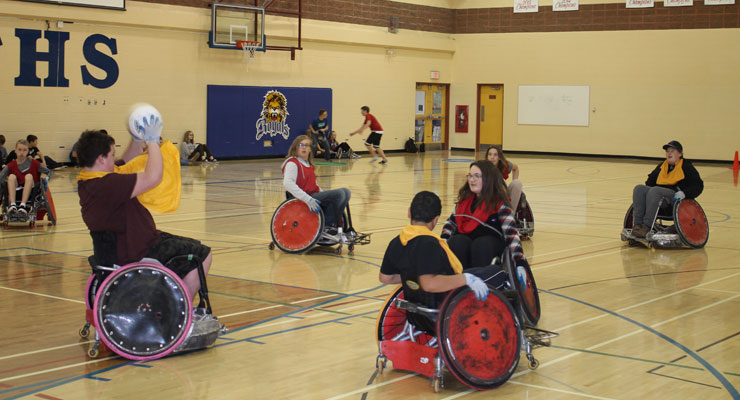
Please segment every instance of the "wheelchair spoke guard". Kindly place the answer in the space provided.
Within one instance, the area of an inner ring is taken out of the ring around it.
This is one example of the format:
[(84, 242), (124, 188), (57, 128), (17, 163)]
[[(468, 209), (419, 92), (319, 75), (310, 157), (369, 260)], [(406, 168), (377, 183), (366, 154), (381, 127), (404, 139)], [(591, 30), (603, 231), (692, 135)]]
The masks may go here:
[(289, 199), (282, 203), (275, 212), (272, 218), (270, 229), (273, 241), (280, 249), (288, 253), (300, 253), (310, 249), (319, 241), (324, 225), (324, 218), (322, 212), (316, 213), (312, 213), (306, 204), (297, 199)]
[[(393, 291), (386, 300), (381, 309), (376, 322), (377, 341), (379, 342), (392, 340), (403, 331), (407, 320), (407, 313), (404, 309), (398, 308), (395, 304), (395, 299), (404, 299), (403, 288), (400, 286)], [(434, 338), (433, 336), (426, 333), (419, 333), (415, 340), (416, 343), (424, 345)]]
[(536, 326), (540, 317), (540, 300), (536, 284), (531, 269), (528, 265), (524, 265), (527, 277), (526, 280), (526, 291), (517, 278), (512, 279), (519, 295), (519, 304), (523, 314), (526, 323), (533, 326)]
[(686, 245), (695, 248), (700, 248), (704, 246), (708, 240), (709, 233), (708, 222), (706, 215), (700, 205), (694, 200), (687, 199), (677, 203), (674, 208), (674, 222), (682, 240)]
[(150, 360), (162, 357), (176, 349), (189, 333), (192, 320), (192, 307), (186, 287), (178, 276), (161, 265), (142, 263), (134, 263), (123, 267), (110, 274), (100, 286), (97, 292), (94, 305), (95, 325), (104, 344), (116, 353), (126, 358), (136, 360)]
[(482, 390), (494, 388), (506, 382), (515, 370), (520, 356), (521, 329), (511, 306), (501, 293), (493, 290), (485, 301), (478, 301), (468, 287), (461, 287), (449, 294), (442, 305), (438, 322), (438, 331), (441, 354), (450, 372), (459, 380), (471, 388)]

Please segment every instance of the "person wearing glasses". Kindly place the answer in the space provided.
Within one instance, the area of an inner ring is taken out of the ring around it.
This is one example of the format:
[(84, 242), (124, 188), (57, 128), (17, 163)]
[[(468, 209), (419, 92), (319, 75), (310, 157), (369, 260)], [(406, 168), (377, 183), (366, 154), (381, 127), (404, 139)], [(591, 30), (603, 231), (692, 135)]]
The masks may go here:
[[(508, 246), (518, 267), (528, 264), (523, 252), (508, 194), (501, 174), (493, 164), (487, 160), (480, 160), (471, 163), (466, 182), (458, 192), (455, 211), (444, 225), (441, 236), (462, 263), (464, 269), (473, 268), (489, 265), (494, 257), (501, 255), (504, 249)], [(523, 268), (517, 268), (517, 276), (525, 272)]]
[(330, 190), (321, 190), (316, 181), (315, 171), (312, 162), (312, 138), (306, 135), (300, 135), (292, 142), (286, 159), (281, 166), (283, 174), (283, 186), (289, 194), (307, 204), (311, 211), (317, 213), (320, 209), (324, 209), (325, 229), (323, 236), (328, 239), (335, 239), (347, 243), (346, 233), (340, 233), (339, 226), (340, 218), (344, 213), (351, 196), (349, 189), (345, 188)]

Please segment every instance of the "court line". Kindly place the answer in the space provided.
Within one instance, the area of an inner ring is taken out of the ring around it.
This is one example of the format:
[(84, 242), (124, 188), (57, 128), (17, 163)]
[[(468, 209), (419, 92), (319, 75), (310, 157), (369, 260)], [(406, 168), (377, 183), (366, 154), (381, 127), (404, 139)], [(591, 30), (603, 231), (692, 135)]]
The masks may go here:
[(598, 246), (606, 244), (614, 243), (615, 240), (607, 240), (609, 241), (605, 241), (583, 246), (573, 247), (566, 249), (554, 251), (547, 253), (537, 254), (527, 257), (528, 259), (532, 259), (545, 256), (548, 255), (560, 253), (574, 250), (578, 249), (591, 247)]
[(414, 373), (406, 375), (387, 381), (371, 385), (349, 392), (343, 394), (328, 398), (325, 400), (336, 400), (348, 397), (353, 395), (362, 393), (370, 389), (374, 389), (380, 387), (400, 381), (406, 379), (419, 375)]
[[(610, 255), (621, 252), (623, 246), (619, 246), (616, 250), (608, 252), (596, 254), (593, 254), (589, 256), (580, 258), (573, 258), (568, 260), (564, 260), (556, 263), (538, 267), (531, 268), (533, 271), (537, 270), (541, 270), (573, 262), (582, 261), (603, 256)], [(601, 251), (610, 250), (608, 249), (603, 249)], [(576, 255), (573, 257), (577, 257), (581, 255)], [(534, 263), (536, 265), (540, 263)], [(588, 254), (587, 252), (583, 254)]]
[(0, 286), (0, 289), (4, 289), (6, 290), (18, 292), (26, 294), (34, 295), (44, 297), (71, 302), (82, 304), (86, 304), (85, 303), (84, 301), (77, 300), (61, 297), (50, 295), (18, 289), (10, 288), (2, 286)]
[[(660, 332), (651, 327), (657, 327), (684, 317), (707, 309), (734, 299), (740, 296), (740, 294), (694, 310), (655, 324), (650, 327), (635, 320), (618, 313), (590, 303), (564, 295), (547, 291), (543, 292), (561, 297), (598, 310), (624, 320), (640, 327), (642, 330), (635, 331), (638, 333), (644, 330), (654, 334), (676, 347), (693, 358), (707, 369), (725, 388), (734, 399), (740, 399), (740, 394), (734, 386), (728, 381), (726, 377), (713, 367), (712, 365), (690, 349), (675, 340)], [(627, 337), (636, 334), (633, 332), (588, 348), (586, 350), (591, 350)]]
[(91, 341), (87, 341), (85, 342), (80, 342), (72, 344), (64, 345), (43, 349), (22, 353), (4, 356), (0, 357), (0, 360), (2, 360), (19, 357), (50, 351), (71, 347), (78, 346), (84, 344), (94, 343)]
[[(74, 367), (86, 365), (114, 359), (119, 357), (118, 355), (110, 357), (83, 362), (59, 367), (25, 374), (0, 379), (0, 382), (4, 382), (17, 379), (53, 372)], [(28, 395), (33, 393), (25, 394), (23, 395)]]
[[(525, 386), (539, 389), (552, 391), (582, 397), (603, 400), (614, 400), (616, 399), (605, 397), (597, 396), (579, 392), (571, 391), (555, 388), (532, 384), (514, 381), (515, 380), (510, 380), (507, 382), (517, 385)], [(454, 395), (442, 398), (442, 400), (449, 400), (458, 398), (466, 395), (475, 391), (471, 389), (467, 391), (458, 393)]]
[[(624, 311), (657, 301), (692, 290), (708, 285), (738, 276), (740, 272), (731, 275), (703, 283), (696, 286), (683, 289), (655, 298), (638, 303), (615, 310), (620, 313)], [(594, 320), (606, 317), (608, 314), (602, 314), (581, 321), (566, 325), (554, 331), (560, 332), (579, 325), (590, 322)], [(547, 293), (549, 292), (541, 288), (539, 291)], [(550, 293), (558, 295), (553, 292)]]

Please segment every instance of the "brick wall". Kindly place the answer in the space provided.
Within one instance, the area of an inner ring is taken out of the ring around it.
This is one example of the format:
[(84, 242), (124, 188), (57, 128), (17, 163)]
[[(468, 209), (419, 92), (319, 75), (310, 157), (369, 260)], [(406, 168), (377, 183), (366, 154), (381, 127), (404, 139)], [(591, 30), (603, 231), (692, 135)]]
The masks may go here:
[(623, 3), (582, 5), (578, 11), (554, 12), (550, 6), (540, 7), (538, 13), (514, 14), (512, 8), (498, 8), (457, 10), (455, 17), (456, 33), (545, 32), (584, 31), (641, 30), (722, 28), (739, 28), (740, 9), (739, 5), (705, 6), (698, 0), (690, 7), (664, 7), (662, 3), (656, 3), (655, 8), (627, 9)]
[[(581, 5), (579, 11), (553, 12), (551, 6), (541, 6), (538, 13), (513, 14), (513, 8), (449, 9), (396, 2), (385, 0), (302, 0), (303, 17), (308, 19), (387, 27), (390, 15), (399, 17), (399, 29), (447, 33), (563, 32), (570, 31), (652, 30), (677, 29), (740, 28), (740, 4), (717, 6), (706, 6), (699, 0), (690, 7), (665, 7), (659, 1), (654, 8), (626, 9), (624, 3)], [(143, 0), (151, 2), (196, 7), (210, 7), (212, 0)], [(275, 0), (267, 10), (274, 12), (284, 11), (291, 12), (297, 11), (298, 0)], [(254, 5), (254, 0), (230, 2)]]

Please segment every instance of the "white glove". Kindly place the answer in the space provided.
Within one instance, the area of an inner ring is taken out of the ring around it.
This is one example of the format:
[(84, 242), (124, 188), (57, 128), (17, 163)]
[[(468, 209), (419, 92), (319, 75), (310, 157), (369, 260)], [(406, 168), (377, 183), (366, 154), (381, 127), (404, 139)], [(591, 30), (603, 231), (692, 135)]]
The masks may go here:
[(675, 201), (679, 201), (685, 199), (685, 193), (681, 190), (680, 190), (674, 194), (673, 199)]
[(311, 197), (306, 203), (308, 206), (311, 212), (315, 213), (319, 212), (321, 208), (320, 205), (320, 201), (316, 199)]
[(527, 275), (525, 268), (522, 266), (517, 266), (516, 269), (516, 275), (519, 282), (521, 286), (523, 291), (527, 291), (527, 285), (526, 281)]
[(468, 273), (464, 273), (466, 284), (474, 293), (476, 297), (479, 301), (483, 301), (487, 298), (489, 291), (488, 287), (483, 280), (476, 276), (472, 274)]

